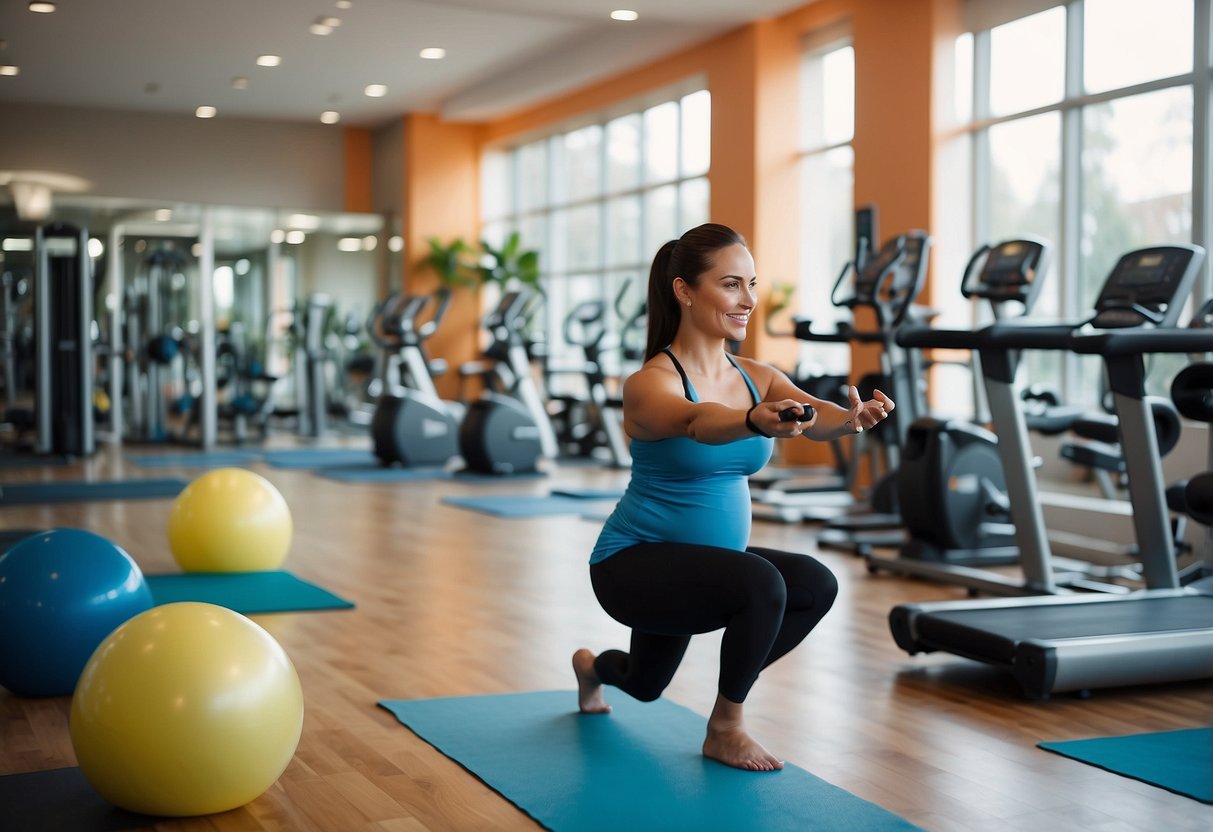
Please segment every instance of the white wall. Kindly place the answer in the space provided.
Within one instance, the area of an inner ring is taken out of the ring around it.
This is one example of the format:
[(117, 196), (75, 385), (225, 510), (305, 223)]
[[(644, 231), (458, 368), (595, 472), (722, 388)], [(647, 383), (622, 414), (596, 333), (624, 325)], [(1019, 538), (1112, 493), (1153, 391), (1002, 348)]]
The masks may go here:
[(344, 147), (341, 127), (266, 121), (221, 119), (203, 120), (187, 116), (65, 108), (6, 103), (0, 131), (0, 170), (52, 171), (79, 177), (91, 182), (90, 195), (214, 204), (333, 211), (344, 211)]

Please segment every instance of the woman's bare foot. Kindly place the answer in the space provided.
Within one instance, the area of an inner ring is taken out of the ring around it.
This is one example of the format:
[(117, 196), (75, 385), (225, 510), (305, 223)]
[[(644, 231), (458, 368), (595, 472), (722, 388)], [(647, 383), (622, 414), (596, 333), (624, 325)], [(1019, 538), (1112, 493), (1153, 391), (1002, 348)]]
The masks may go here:
[(713, 711), (708, 721), (707, 734), (702, 748), (704, 756), (732, 767), (752, 771), (770, 771), (783, 769), (784, 763), (772, 755), (746, 732), (742, 716), (743, 706), (718, 694)]
[(716, 729), (709, 725), (707, 736), (703, 745), (704, 756), (735, 768), (752, 771), (770, 771), (779, 770), (784, 767), (784, 763), (771, 754), (740, 727), (732, 729)]
[(595, 655), (588, 649), (582, 648), (573, 653), (572, 664), (578, 684), (578, 695), (580, 712), (588, 714), (605, 714), (611, 712), (611, 707), (605, 702), (602, 689), (602, 684), (594, 670)]

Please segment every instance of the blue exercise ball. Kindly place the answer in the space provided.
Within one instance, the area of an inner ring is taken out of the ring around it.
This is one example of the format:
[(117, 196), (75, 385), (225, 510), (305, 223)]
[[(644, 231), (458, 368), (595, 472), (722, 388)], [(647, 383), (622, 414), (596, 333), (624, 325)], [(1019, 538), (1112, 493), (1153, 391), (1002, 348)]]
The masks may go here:
[(62, 528), (35, 534), (20, 541), (0, 557), (0, 685), (20, 696), (61, 696), (71, 694), (84, 667), (97, 646), (122, 623), (153, 606), (152, 595), (136, 562), (121, 548), (98, 534), (78, 529)]

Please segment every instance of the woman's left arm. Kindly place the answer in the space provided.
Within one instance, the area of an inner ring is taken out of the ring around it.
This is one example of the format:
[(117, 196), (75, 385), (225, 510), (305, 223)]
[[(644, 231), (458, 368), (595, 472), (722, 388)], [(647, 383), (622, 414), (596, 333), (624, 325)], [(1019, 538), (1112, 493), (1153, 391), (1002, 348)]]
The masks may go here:
[(815, 440), (824, 441), (872, 429), (889, 416), (896, 406), (893, 400), (879, 390), (874, 390), (872, 399), (863, 402), (855, 386), (848, 387), (848, 408), (814, 397), (795, 385), (786, 374), (771, 365), (751, 360), (741, 359), (745, 368), (758, 388), (764, 401), (794, 400), (803, 404), (811, 404), (816, 412), (815, 418), (803, 426), (803, 435)]

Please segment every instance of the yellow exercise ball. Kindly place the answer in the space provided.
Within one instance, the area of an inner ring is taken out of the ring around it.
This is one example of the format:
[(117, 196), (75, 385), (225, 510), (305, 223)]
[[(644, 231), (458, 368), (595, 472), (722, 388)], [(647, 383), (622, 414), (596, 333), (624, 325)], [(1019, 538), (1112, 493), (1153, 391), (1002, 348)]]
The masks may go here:
[(177, 563), (187, 572), (251, 572), (277, 570), (286, 558), (293, 534), (291, 514), (284, 498), (269, 481), (255, 473), (241, 468), (223, 468), (208, 472), (190, 483), (174, 501), (168, 524), (170, 548)]
[(102, 642), (86, 665), (72, 698), (70, 734), (81, 770), (99, 794), (120, 808), (149, 815), (192, 816), (228, 811), (254, 800), (276, 782), (294, 755), (302, 731), (303, 701), (298, 675), (284, 650), (266, 630), (237, 612), (211, 604), (184, 602), (156, 607), (125, 622)]

